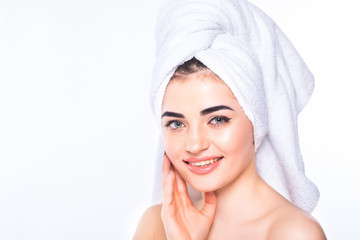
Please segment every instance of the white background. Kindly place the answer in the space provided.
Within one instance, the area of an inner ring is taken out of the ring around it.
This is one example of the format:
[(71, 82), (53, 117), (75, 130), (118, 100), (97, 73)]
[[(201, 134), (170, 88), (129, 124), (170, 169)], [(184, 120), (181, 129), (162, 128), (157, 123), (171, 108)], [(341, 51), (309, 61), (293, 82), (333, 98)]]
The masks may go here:
[[(0, 0), (0, 239), (130, 239), (142, 212), (150, 205), (157, 131), (149, 106), (148, 96), (152, 67), (154, 60), (154, 45), (153, 36), (156, 13), (162, 1), (78, 0), (46, 1)], [(359, 239), (360, 207), (359, 146), (360, 124), (359, 103), (360, 36), (359, 31), (360, 16), (356, 1), (308, 0), (254, 0), (254, 2), (274, 19), (296, 46), (316, 77), (316, 87), (313, 97), (299, 118), (301, 143), (307, 174), (318, 186), (321, 192), (320, 202), (313, 214), (321, 223), (329, 239)]]

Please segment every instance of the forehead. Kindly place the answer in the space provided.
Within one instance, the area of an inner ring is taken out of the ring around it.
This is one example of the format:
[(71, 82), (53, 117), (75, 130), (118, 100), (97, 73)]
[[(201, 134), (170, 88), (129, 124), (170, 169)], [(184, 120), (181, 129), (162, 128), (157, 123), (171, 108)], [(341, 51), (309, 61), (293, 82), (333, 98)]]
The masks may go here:
[(201, 108), (203, 109), (209, 107), (219, 105), (239, 105), (234, 95), (227, 85), (218, 77), (214, 74), (203, 73), (195, 73), (184, 77), (178, 78), (173, 78), (169, 83), (166, 89), (163, 100), (162, 109), (164, 111), (174, 110), (181, 111), (187, 111), (193, 109), (197, 111)]

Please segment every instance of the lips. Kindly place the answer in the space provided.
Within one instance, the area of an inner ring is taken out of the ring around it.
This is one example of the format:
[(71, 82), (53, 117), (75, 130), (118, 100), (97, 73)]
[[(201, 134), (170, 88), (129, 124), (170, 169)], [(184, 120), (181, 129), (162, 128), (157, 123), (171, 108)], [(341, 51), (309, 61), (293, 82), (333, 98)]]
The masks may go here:
[(213, 171), (218, 167), (220, 163), (223, 158), (221, 155), (221, 157), (215, 156), (216, 157), (211, 156), (213, 157), (193, 158), (191, 158), (184, 160), (188, 169), (192, 172), (196, 174), (202, 175), (203, 174), (207, 174)]
[(186, 162), (189, 164), (193, 166), (202, 167), (212, 164), (222, 159), (222, 157), (217, 158), (208, 160), (193, 162)]

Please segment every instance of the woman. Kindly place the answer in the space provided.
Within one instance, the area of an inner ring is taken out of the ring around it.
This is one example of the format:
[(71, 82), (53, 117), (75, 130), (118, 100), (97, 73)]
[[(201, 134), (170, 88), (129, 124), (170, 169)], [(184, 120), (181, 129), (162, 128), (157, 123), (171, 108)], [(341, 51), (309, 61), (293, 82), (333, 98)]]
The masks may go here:
[[(159, 14), (157, 37), (157, 61), (154, 69), (152, 99), (155, 116), (161, 123), (161, 140), (159, 148), (163, 159), (162, 176), (163, 204), (152, 207), (145, 212), (133, 239), (327, 239), (319, 224), (309, 214), (315, 207), (319, 196), (316, 186), (306, 178), (298, 143), (297, 126), (297, 116), (308, 100), (313, 90), (313, 77), (296, 51), (272, 20), (257, 8), (245, 1), (238, 0), (209, 1), (205, 0), (175, 0), (166, 2)], [(191, 200), (186, 185), (191, 185), (189, 191), (201, 192), (200, 200)]]

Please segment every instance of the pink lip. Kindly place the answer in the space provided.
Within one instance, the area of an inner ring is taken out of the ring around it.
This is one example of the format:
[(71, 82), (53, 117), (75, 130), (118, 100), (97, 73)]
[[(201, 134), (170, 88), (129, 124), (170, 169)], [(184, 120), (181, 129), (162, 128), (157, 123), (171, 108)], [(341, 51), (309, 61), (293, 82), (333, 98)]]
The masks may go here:
[(197, 158), (190, 158), (183, 160), (186, 162), (199, 162), (209, 160), (220, 158), (222, 156), (205, 156), (207, 157)]
[[(206, 166), (194, 166), (186, 163), (187, 168), (192, 172), (199, 175), (207, 174), (215, 170), (219, 165), (222, 160), (221, 158), (220, 160), (216, 162)], [(195, 158), (190, 158), (183, 161), (187, 162), (197, 162), (209, 160), (219, 158), (219, 156), (209, 156), (211, 157)]]

